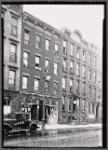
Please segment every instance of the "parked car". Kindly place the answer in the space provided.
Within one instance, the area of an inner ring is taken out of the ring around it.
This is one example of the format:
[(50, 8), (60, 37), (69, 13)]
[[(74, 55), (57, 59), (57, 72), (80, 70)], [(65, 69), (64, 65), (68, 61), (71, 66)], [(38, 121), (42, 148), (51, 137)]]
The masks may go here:
[(6, 118), (4, 118), (3, 124), (3, 128), (4, 134), (8, 134), (10, 132), (20, 131), (18, 132), (22, 131), (29, 132), (33, 133), (36, 132), (36, 129), (39, 128), (38, 124), (36, 120), (30, 120), (29, 118), (29, 114), (27, 113), (21, 112), (17, 112), (19, 113), (11, 114)]

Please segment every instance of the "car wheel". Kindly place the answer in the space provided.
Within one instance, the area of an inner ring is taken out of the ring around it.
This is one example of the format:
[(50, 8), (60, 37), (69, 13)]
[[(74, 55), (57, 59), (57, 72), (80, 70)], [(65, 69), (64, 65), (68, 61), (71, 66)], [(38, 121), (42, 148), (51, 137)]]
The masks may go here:
[(35, 133), (36, 131), (36, 125), (32, 125), (30, 129), (31, 134), (32, 133)]

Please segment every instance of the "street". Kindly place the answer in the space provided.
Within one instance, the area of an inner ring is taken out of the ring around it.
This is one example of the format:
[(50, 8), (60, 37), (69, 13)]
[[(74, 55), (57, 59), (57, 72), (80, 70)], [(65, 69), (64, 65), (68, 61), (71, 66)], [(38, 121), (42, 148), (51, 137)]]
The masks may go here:
[(102, 145), (102, 133), (100, 129), (96, 130), (80, 131), (73, 133), (69, 133), (61, 135), (62, 134), (58, 135), (47, 136), (39, 137), (34, 136), (26, 137), (20, 137), (13, 139), (4, 140), (4, 147), (101, 147)]

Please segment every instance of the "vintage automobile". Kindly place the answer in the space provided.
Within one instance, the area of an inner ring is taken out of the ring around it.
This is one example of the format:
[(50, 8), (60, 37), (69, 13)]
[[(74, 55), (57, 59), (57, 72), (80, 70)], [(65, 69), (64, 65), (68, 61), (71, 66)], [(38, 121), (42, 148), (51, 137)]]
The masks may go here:
[(12, 114), (11, 113), (8, 117), (4, 118), (3, 125), (3, 130), (5, 135), (6, 135), (11, 132), (25, 131), (26, 132), (35, 133), (37, 128), (39, 128), (38, 124), (36, 120), (30, 120), (29, 118), (29, 114), (27, 113), (21, 112), (17, 112), (19, 113)]

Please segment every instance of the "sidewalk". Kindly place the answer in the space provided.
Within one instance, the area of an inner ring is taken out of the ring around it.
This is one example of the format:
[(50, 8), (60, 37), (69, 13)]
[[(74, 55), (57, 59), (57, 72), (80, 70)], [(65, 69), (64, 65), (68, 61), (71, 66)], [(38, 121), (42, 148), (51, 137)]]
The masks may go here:
[[(54, 124), (45, 124), (45, 130), (49, 130), (62, 129), (79, 129), (92, 128), (96, 128), (94, 129), (98, 128), (96, 129), (100, 128), (101, 129), (102, 128), (102, 124), (94, 124), (80, 125), (70, 125), (56, 124), (52, 125)], [(41, 128), (40, 129), (41, 131)]]

